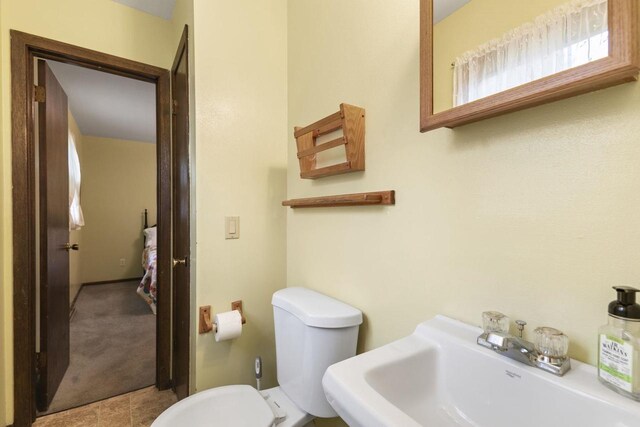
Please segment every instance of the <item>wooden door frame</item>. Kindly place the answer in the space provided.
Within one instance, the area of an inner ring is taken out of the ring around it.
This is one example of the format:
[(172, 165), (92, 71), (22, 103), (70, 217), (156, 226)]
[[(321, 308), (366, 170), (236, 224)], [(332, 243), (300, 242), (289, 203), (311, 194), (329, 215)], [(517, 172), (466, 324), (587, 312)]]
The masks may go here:
[(14, 383), (14, 427), (30, 426), (35, 418), (35, 268), (36, 264), (35, 241), (35, 161), (34, 116), (34, 58), (41, 58), (59, 61), (156, 84), (157, 188), (158, 255), (157, 259), (158, 311), (156, 322), (156, 385), (160, 390), (171, 387), (170, 367), (171, 349), (171, 156), (171, 115), (170, 72), (164, 69), (14, 30), (10, 30), (11, 46), (12, 158), (13, 279)]

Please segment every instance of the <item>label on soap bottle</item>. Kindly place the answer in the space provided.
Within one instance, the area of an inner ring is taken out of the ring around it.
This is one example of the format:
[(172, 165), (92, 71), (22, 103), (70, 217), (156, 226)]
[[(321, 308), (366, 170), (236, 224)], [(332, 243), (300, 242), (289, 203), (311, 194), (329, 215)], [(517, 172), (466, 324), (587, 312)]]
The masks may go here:
[(633, 374), (633, 346), (618, 338), (610, 335), (600, 334), (600, 343), (599, 376), (604, 380), (627, 392), (633, 392), (633, 386), (632, 382)]

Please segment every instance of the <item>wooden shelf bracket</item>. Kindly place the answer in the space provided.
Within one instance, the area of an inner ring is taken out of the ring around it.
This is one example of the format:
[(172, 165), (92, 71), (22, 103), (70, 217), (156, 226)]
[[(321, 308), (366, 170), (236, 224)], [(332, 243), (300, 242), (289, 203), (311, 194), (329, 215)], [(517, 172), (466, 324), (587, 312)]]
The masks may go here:
[[(305, 127), (295, 127), (294, 130), (300, 167), (300, 177), (306, 179), (314, 179), (339, 174), (365, 170), (364, 140), (365, 136), (365, 109), (342, 103), (339, 111)], [(344, 146), (347, 162), (320, 168), (316, 168), (316, 154), (334, 148)], [(317, 143), (317, 138), (335, 131), (343, 129), (343, 136), (339, 138), (320, 144)]]

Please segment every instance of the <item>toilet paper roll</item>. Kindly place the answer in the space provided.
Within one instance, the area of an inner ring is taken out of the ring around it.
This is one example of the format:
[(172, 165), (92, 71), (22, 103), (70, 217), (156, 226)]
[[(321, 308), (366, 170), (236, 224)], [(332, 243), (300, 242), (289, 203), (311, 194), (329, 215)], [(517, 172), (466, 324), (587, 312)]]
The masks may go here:
[(216, 342), (232, 339), (240, 337), (242, 330), (242, 316), (238, 310), (235, 310), (216, 314), (213, 320), (217, 326), (215, 337)]

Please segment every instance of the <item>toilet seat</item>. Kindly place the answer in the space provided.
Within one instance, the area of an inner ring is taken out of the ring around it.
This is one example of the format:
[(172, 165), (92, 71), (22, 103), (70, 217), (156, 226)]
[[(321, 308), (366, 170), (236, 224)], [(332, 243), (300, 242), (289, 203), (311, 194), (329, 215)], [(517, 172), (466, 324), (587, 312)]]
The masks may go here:
[(309, 425), (314, 417), (298, 408), (279, 387), (258, 391), (252, 387), (245, 385), (230, 385), (211, 389), (199, 392), (173, 405), (164, 412), (153, 422), (152, 427), (200, 426), (219, 427), (300, 427)]
[(259, 427), (273, 427), (275, 423), (275, 416), (269, 405), (258, 391), (249, 385), (230, 385), (206, 390), (193, 395), (172, 406), (160, 415), (153, 423), (153, 427), (172, 427), (180, 425), (189, 426)]

